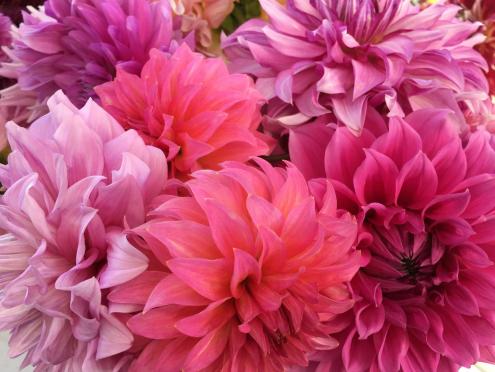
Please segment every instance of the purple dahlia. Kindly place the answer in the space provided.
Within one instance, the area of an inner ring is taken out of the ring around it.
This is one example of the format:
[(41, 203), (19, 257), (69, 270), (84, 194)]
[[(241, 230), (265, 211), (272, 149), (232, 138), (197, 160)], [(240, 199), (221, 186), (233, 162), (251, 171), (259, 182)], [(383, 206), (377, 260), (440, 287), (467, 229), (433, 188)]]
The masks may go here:
[(451, 5), (435, 5), (422, 10), (405, 0), (290, 0), (285, 7), (274, 0), (259, 0), (271, 21), (251, 20), (240, 27), (234, 34), (223, 40), (223, 49), (230, 60), (232, 71), (250, 73), (257, 78), (257, 86), (269, 100), (267, 113), (284, 124), (297, 125), (331, 113), (340, 122), (356, 133), (361, 132), (368, 108), (372, 106), (384, 113), (403, 116), (413, 110), (430, 106), (447, 106), (459, 111), (459, 107), (487, 98), (488, 86), (482, 70), (486, 68), (486, 61), (471, 47), (481, 40), (475, 34), (480, 24), (460, 21), (456, 17), (459, 7)]
[(29, 13), (24, 13), (24, 19), (15, 33), (12, 47), (8, 53), (13, 62), (3, 64), (0, 75), (17, 77), (21, 90), (36, 92), (41, 103), (61, 88), (76, 106), (81, 107), (89, 97), (95, 97), (93, 89), (96, 85), (112, 80), (118, 67), (132, 73), (138, 74), (149, 56), (149, 51), (154, 48), (166, 51), (176, 48), (178, 36), (169, 3), (165, 0), (156, 1), (140, 0), (47, 0), (43, 8), (37, 9), (31, 8)]

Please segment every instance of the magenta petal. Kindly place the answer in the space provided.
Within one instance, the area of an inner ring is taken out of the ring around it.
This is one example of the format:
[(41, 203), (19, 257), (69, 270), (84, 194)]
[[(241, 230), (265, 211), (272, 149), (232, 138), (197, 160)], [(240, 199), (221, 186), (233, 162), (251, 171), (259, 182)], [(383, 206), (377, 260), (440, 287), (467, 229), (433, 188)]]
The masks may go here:
[(465, 192), (453, 194), (441, 195), (434, 198), (424, 210), (424, 215), (430, 218), (437, 220), (449, 219), (461, 215), (465, 210), (468, 205), (470, 198), (469, 192), (465, 190)]
[(378, 364), (383, 371), (398, 371), (400, 367), (400, 362), (407, 352), (409, 347), (409, 341), (403, 330), (394, 326), (390, 326), (389, 328), (384, 330), (382, 342), (378, 355)]
[(422, 153), (418, 153), (414, 158), (404, 165), (400, 172), (397, 182), (397, 201), (399, 205), (407, 206), (412, 209), (422, 209), (436, 194), (438, 181), (435, 169), (433, 165), (427, 157)]
[(332, 136), (331, 129), (321, 124), (312, 123), (310, 124), (296, 127), (291, 129), (289, 136), (289, 152), (291, 160), (301, 171), (307, 179), (310, 179), (324, 176), (325, 173), (323, 160), (325, 156), (325, 149)]
[(367, 130), (363, 131), (362, 135), (358, 137), (354, 136), (347, 128), (340, 127), (335, 131), (329, 144), (326, 149), (325, 156), (325, 168), (327, 177), (341, 182), (352, 188), (352, 181), (354, 173), (365, 157), (364, 149), (372, 143), (373, 137)]
[(495, 149), (490, 144), (491, 137), (489, 133), (485, 131), (477, 131), (471, 136), (465, 150), (467, 163), (467, 176), (470, 176), (483, 173), (489, 173), (493, 174), (495, 171)]
[(401, 167), (420, 152), (422, 145), (421, 139), (416, 131), (406, 122), (402, 119), (394, 117), (389, 120), (389, 131), (385, 134), (376, 140), (372, 147), (388, 156), (396, 162), (397, 167)]
[(463, 217), (468, 219), (478, 217), (476, 216), (484, 215), (495, 209), (495, 200), (485, 197), (495, 186), (495, 176), (484, 174), (467, 179), (460, 184), (457, 189), (459, 191), (466, 189), (469, 191), (470, 197), (469, 203), (462, 215)]
[(388, 157), (372, 149), (366, 150), (365, 161), (358, 167), (355, 173), (353, 182), (357, 197), (360, 202), (364, 204), (375, 202), (385, 204), (392, 204), (395, 193), (395, 183), (398, 175), (398, 171), (394, 162)]
[[(349, 371), (362, 371), (370, 369), (371, 364), (376, 357), (374, 348), (372, 346), (372, 340), (366, 340), (362, 341), (357, 339), (357, 332), (353, 331), (348, 335), (343, 347), (342, 354), (343, 352), (342, 359), (345, 366)], [(354, 355), (359, 355), (359, 358), (355, 358)]]
[(461, 314), (471, 316), (480, 316), (479, 307), (476, 298), (469, 289), (465, 287), (460, 284), (451, 284), (447, 286), (446, 295), (446, 300), (449, 305), (456, 309)]
[(376, 307), (372, 305), (365, 305), (357, 310), (356, 315), (356, 327), (358, 332), (361, 339), (366, 339), (371, 335), (381, 330), (384, 324), (385, 318), (385, 313), (384, 309), (382, 305)]

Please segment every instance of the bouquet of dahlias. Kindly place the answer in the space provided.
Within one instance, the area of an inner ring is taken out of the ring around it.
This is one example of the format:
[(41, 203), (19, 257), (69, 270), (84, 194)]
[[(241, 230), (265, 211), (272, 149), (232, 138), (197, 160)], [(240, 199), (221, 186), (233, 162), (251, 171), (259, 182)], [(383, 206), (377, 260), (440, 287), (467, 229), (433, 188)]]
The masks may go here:
[(303, 372), (453, 372), (481, 361), (495, 363), (495, 101), (495, 4), (492, 0), (421, 1), (395, 0), (47, 0), (43, 1), (9, 1), (0, 5), (0, 331), (9, 332), (9, 358), (21, 357), (20, 365), (37, 371), (84, 372)]

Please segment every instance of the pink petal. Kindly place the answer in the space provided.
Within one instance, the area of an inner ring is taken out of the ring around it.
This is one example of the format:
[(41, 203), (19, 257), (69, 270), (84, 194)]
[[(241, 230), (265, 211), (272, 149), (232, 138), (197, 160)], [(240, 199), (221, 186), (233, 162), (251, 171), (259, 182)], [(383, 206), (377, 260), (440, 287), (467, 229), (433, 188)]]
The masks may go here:
[(228, 341), (228, 337), (230, 330), (230, 326), (227, 325), (222, 328), (214, 330), (202, 338), (192, 349), (189, 354), (183, 367), (185, 370), (201, 370), (212, 364), (223, 352)]
[(363, 204), (367, 204), (372, 202), (381, 203), (385, 205), (389, 205), (393, 203), (395, 191), (395, 183), (399, 173), (395, 164), (390, 158), (372, 149), (365, 150), (366, 154), (364, 162), (358, 167), (354, 175), (354, 187), (358, 200)]
[(193, 315), (182, 319), (176, 323), (176, 328), (184, 334), (193, 337), (202, 337), (215, 330), (223, 326), (232, 319), (235, 313), (233, 305), (230, 301), (221, 300), (208, 305), (204, 310)]
[(170, 269), (175, 275), (199, 294), (211, 300), (216, 301), (225, 298), (230, 297), (230, 284), (231, 272), (226, 260), (222, 259), (213, 260), (201, 259), (177, 258), (169, 260), (167, 264)]
[(242, 287), (243, 282), (248, 280), (253, 282), (259, 284), (261, 279), (261, 271), (260, 266), (257, 260), (252, 256), (248, 253), (240, 249), (234, 248), (234, 264), (232, 278), (230, 284), (230, 289), (233, 297), (238, 299), (241, 295), (241, 291), (239, 287)]
[(151, 309), (168, 305), (200, 306), (206, 305), (210, 302), (205, 298), (201, 296), (174, 275), (167, 275), (166, 277), (160, 280), (152, 290), (145, 304), (146, 304), (144, 309), (145, 313)]

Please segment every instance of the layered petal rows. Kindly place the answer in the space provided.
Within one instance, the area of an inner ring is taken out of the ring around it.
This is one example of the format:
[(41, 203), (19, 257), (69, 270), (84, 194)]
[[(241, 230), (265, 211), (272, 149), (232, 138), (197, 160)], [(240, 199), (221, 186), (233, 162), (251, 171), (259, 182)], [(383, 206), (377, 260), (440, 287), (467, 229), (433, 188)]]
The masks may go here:
[(166, 51), (175, 48), (180, 37), (175, 31), (172, 12), (167, 0), (152, 1), (144, 0), (47, 0), (42, 9), (31, 8), (30, 13), (24, 13), (24, 19), (15, 34), (12, 47), (8, 53), (12, 61), (2, 66), (0, 75), (16, 77), (22, 90), (36, 92), (40, 102), (44, 102), (47, 98), (61, 88), (77, 107), (83, 106), (89, 97), (95, 97), (93, 89), (96, 85), (112, 80), (118, 67), (132, 73), (139, 73), (147, 60), (151, 49), (156, 48)]
[(324, 370), (365, 371), (369, 370), (392, 371), (457, 371), (460, 366), (469, 367), (490, 350), (495, 341), (494, 304), (490, 299), (495, 295), (495, 269), (493, 256), (495, 201), (490, 195), (495, 183), (495, 143), (491, 135), (484, 130), (477, 131), (464, 141), (459, 138), (455, 124), (449, 118), (448, 112), (436, 110), (419, 110), (402, 119), (395, 117), (390, 119), (387, 128), (377, 125), (364, 131), (358, 139), (345, 126), (337, 129), (326, 149), (325, 158), (326, 175), (333, 183), (337, 196), (337, 205), (355, 214), (360, 224), (358, 247), (368, 262), (351, 283), (356, 304), (352, 310), (337, 320), (337, 324), (350, 324), (337, 336), (341, 348), (330, 352), (317, 352), (314, 357)]
[[(60, 91), (49, 100), (50, 113), (37, 120), (28, 130), (10, 123), (6, 126), (12, 151), (8, 158), (8, 164), (0, 167), (0, 181), (6, 190), (0, 201), (0, 228), (4, 234), (0, 236), (0, 329), (10, 331), (10, 357), (25, 354), (24, 365), (32, 364), (40, 370), (66, 370), (77, 371), (118, 369), (129, 362), (129, 356), (121, 353), (132, 347), (133, 337), (123, 320), (109, 312), (104, 289), (132, 279), (146, 269), (148, 258), (127, 242), (124, 231), (144, 222), (146, 206), (164, 189), (167, 172), (165, 158), (160, 150), (145, 145), (136, 132), (123, 130), (113, 118), (90, 100), (79, 112)], [(132, 261), (132, 270), (126, 270), (122, 263)]]
[(493, 93), (495, 6), (488, 0), (0, 0), (0, 332), (9, 332), (9, 356), (37, 372), (453, 372), (481, 361), (495, 363), (495, 97)]
[[(260, 169), (234, 162), (229, 163), (220, 171), (197, 171), (187, 185), (191, 196), (168, 199), (153, 212), (147, 223), (135, 229), (136, 234), (147, 243), (143, 247), (154, 254), (155, 260), (150, 262), (148, 270), (132, 281), (113, 290), (108, 298), (124, 311), (139, 312), (128, 321), (130, 331), (149, 340), (149, 344), (133, 365), (135, 372), (144, 369), (174, 371), (182, 369), (194, 371), (242, 370), (249, 371), (282, 371), (290, 366), (307, 366), (309, 351), (334, 349), (338, 343), (330, 335), (334, 330), (324, 324), (353, 306), (345, 284), (359, 268), (360, 256), (352, 249), (356, 231), (355, 221), (347, 214), (336, 213), (335, 196), (331, 189), (319, 199), (314, 198), (300, 172), (290, 164), (286, 170), (273, 168), (266, 162), (257, 160)], [(324, 185), (315, 185), (319, 190)]]
[[(356, 133), (360, 133), (364, 125), (368, 107), (378, 108), (385, 113), (403, 115), (419, 108), (448, 107), (459, 111), (458, 104), (469, 106), (486, 99), (487, 84), (481, 68), (486, 68), (486, 61), (471, 48), (481, 39), (473, 35), (480, 25), (461, 21), (455, 18), (459, 8), (451, 5), (435, 5), (421, 11), (406, 0), (369, 0), (353, 1), (343, 0), (289, 1), (285, 7), (274, 0), (260, 0), (261, 5), (270, 18), (270, 22), (255, 20), (248, 21), (222, 43), (231, 63), (232, 70), (251, 74), (257, 78), (257, 86), (269, 101), (267, 113), (285, 125), (303, 124), (329, 114)], [(464, 124), (460, 116), (460, 127)]]
[(229, 74), (223, 61), (216, 58), (207, 58), (197, 53), (193, 53), (186, 44), (170, 57), (156, 50), (151, 51), (150, 59), (143, 68), (141, 77), (119, 70), (115, 80), (95, 88), (104, 106), (125, 128), (135, 128), (147, 142), (164, 150), (171, 165), (172, 174), (182, 176), (199, 169), (217, 169), (220, 162), (228, 160), (247, 161), (251, 156), (265, 155), (269, 152), (271, 139), (256, 130), (261, 122), (260, 108), (264, 100), (254, 88), (254, 84), (248, 76), (239, 74)]

